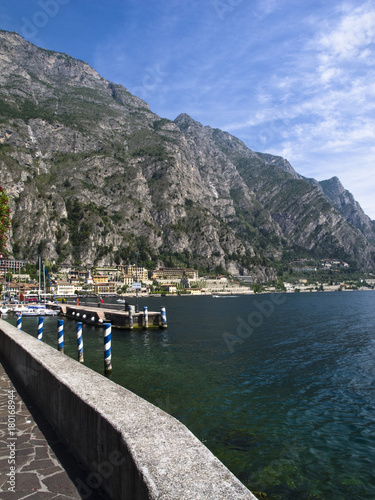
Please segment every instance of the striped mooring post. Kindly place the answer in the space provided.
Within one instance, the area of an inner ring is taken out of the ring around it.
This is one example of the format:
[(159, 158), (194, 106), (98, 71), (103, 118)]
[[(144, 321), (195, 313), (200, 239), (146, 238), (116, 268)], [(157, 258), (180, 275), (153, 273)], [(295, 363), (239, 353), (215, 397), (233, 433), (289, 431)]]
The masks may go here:
[(167, 322), (166, 309), (165, 307), (161, 307), (160, 312), (160, 327), (165, 328), (167, 327)]
[(38, 321), (38, 340), (42, 341), (43, 334), (43, 330), (44, 318), (43, 316), (39, 316)]
[(17, 327), (20, 331), (22, 328), (22, 314), (18, 314), (20, 315), (17, 315)]
[(112, 371), (111, 356), (111, 323), (104, 323), (104, 325), (103, 325), (105, 329), (104, 334), (104, 361), (105, 373), (106, 375), (111, 373)]
[(57, 319), (58, 329), (58, 351), (64, 353), (64, 321), (60, 319), (58, 321)]
[(77, 340), (78, 356), (78, 360), (81, 364), (82, 363), (84, 362), (83, 351), (83, 346), (82, 327), (82, 322), (77, 322), (76, 330), (77, 334)]
[(128, 313), (129, 315), (129, 328), (133, 329), (133, 306), (129, 305)]
[(148, 311), (148, 307), (146, 306), (144, 306), (143, 311), (143, 326), (144, 328), (148, 328), (149, 324)]

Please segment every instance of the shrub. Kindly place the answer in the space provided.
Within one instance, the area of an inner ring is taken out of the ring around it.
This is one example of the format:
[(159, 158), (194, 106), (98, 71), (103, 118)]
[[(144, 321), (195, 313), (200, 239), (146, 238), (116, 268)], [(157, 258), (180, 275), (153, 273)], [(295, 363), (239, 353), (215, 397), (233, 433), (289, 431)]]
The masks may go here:
[(4, 250), (8, 238), (6, 235), (11, 223), (10, 215), (9, 202), (9, 198), (4, 189), (0, 185), (0, 251)]

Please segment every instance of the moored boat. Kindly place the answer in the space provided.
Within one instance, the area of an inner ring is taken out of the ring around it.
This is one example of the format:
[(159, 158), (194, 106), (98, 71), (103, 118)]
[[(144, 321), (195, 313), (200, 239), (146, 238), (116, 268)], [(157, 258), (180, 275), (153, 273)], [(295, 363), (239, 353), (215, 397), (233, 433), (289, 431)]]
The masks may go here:
[(28, 305), (22, 304), (17, 304), (11, 311), (17, 314), (21, 314), (24, 316), (56, 316), (60, 313), (58, 310), (47, 308), (46, 304), (32, 304)]

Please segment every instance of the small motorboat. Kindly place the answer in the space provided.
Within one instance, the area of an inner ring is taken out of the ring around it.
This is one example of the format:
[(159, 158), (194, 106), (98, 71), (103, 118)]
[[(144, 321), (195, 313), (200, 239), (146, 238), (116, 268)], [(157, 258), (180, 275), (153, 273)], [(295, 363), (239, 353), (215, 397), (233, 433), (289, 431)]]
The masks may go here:
[(56, 316), (60, 313), (58, 310), (52, 309), (47, 308), (45, 304), (34, 304), (26, 306), (27, 305), (19, 304), (12, 310), (17, 314), (21, 314), (26, 317), (31, 316)]
[(21, 314), (28, 311), (29, 309), (27, 305), (23, 304), (16, 304), (16, 305), (11, 308), (10, 307), (10, 312)]

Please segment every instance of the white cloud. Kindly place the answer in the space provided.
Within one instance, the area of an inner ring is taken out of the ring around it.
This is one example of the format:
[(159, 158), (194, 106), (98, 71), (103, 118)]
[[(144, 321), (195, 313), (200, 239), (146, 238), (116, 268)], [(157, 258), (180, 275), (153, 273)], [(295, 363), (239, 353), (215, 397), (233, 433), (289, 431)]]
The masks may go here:
[(319, 69), (321, 81), (324, 83), (329, 83), (332, 79), (337, 78), (342, 74), (342, 70), (338, 68), (321, 66)]
[(360, 57), (365, 55), (368, 56), (367, 47), (375, 42), (375, 11), (371, 3), (366, 3), (343, 16), (332, 30), (328, 24), (320, 34), (318, 42), (322, 50), (331, 58), (338, 58), (342, 60)]

